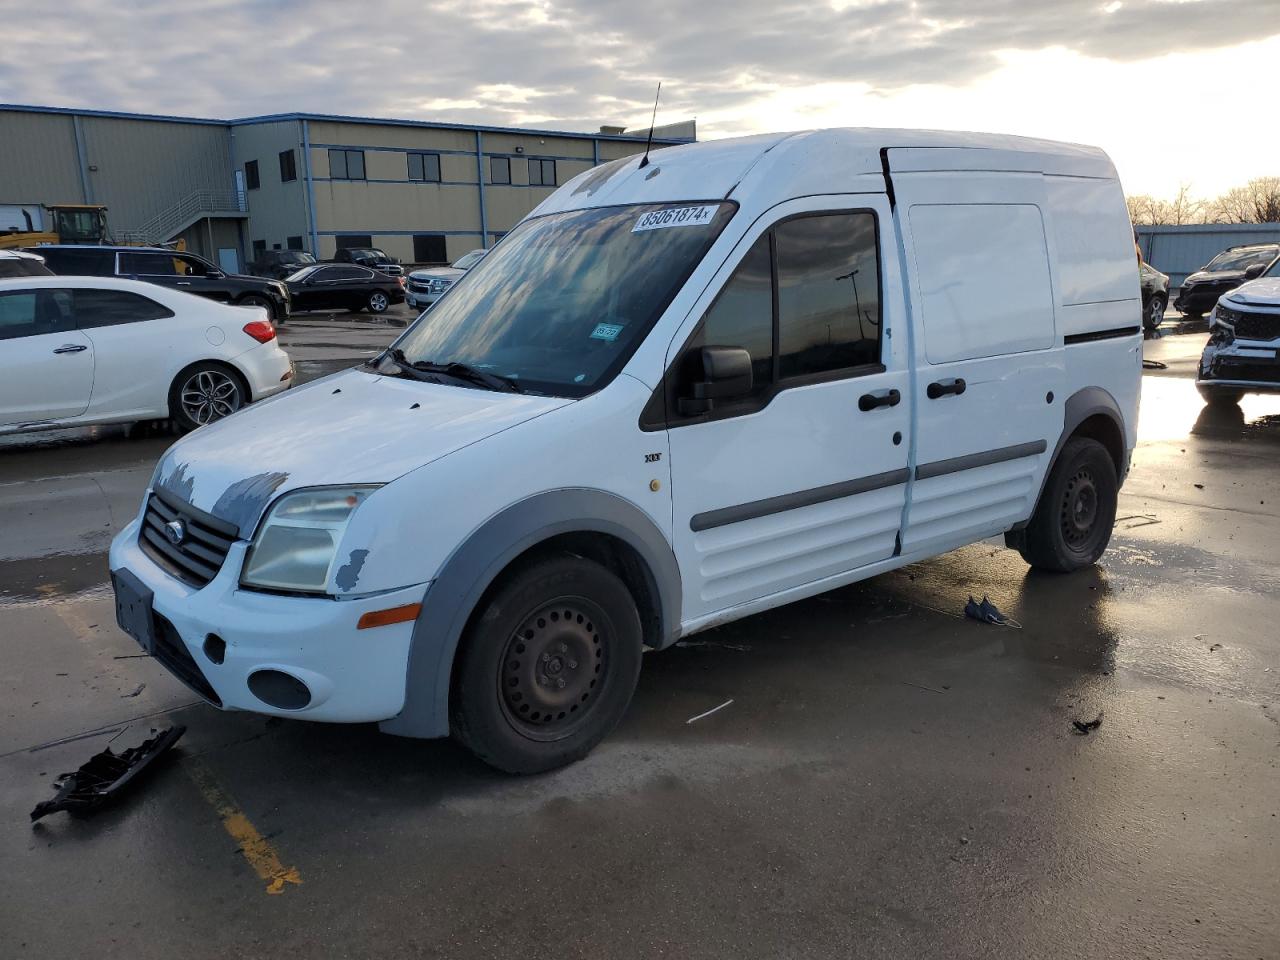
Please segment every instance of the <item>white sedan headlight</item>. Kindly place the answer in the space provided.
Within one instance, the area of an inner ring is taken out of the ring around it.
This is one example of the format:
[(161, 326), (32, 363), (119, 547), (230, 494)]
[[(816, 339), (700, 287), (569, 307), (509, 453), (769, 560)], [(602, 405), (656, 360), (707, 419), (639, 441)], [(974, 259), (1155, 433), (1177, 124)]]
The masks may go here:
[(378, 486), (354, 486), (304, 489), (283, 496), (271, 508), (249, 551), (240, 582), (247, 586), (295, 592), (325, 593), (339, 543), (354, 511)]

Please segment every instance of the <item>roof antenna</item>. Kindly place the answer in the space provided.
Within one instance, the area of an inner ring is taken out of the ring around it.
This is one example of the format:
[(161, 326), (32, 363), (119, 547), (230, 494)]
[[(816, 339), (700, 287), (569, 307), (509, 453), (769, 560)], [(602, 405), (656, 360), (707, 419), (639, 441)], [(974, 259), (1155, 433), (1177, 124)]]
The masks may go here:
[(657, 89), (651, 122), (651, 126), (649, 132), (644, 155), (639, 165), (638, 169), (644, 169), (649, 163), (649, 154), (653, 139), (654, 125), (656, 121), (656, 112), (660, 95), (661, 85), (660, 80)]

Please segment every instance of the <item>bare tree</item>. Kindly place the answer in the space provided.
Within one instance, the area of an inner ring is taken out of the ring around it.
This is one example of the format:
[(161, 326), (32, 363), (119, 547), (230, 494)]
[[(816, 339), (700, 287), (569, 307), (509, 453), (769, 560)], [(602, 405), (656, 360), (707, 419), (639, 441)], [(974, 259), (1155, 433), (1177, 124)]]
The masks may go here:
[(1233, 188), (1214, 200), (1210, 205), (1212, 221), (1220, 223), (1261, 223), (1280, 222), (1280, 177), (1271, 176), (1251, 179), (1245, 186)]
[(1137, 195), (1126, 198), (1131, 220), (1136, 225), (1148, 225), (1159, 224), (1178, 225), (1203, 222), (1206, 208), (1205, 202), (1192, 196), (1190, 184), (1183, 184), (1174, 198), (1170, 200), (1156, 198), (1149, 195)]

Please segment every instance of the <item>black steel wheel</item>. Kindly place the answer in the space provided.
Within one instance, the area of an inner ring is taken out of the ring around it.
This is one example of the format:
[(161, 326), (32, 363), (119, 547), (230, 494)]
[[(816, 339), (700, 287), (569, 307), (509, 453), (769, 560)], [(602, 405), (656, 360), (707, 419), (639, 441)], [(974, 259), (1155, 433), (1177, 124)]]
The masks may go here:
[(596, 563), (574, 556), (557, 556), (528, 565), (505, 577), (476, 610), (456, 658), (450, 703), (453, 736), (488, 764), (511, 773), (533, 773), (554, 769), (582, 758), (615, 727), (629, 704), (639, 673), (642, 644), (639, 616), (631, 594), (616, 576)]
[(1101, 557), (1109, 542), (1116, 514), (1118, 483), (1115, 465), (1105, 447), (1095, 440), (1077, 437), (1067, 441), (1052, 468), (1031, 519), (1019, 542), (1020, 553), (1033, 567), (1060, 572), (1070, 572), (1093, 564)]

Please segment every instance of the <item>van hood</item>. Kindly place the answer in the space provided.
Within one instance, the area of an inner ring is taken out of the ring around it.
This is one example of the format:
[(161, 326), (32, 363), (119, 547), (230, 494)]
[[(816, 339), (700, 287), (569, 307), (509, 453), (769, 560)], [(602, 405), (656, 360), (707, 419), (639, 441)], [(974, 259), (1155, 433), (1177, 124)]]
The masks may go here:
[(1235, 289), (1225, 299), (1237, 303), (1270, 306), (1275, 307), (1280, 306), (1280, 278), (1260, 278), (1248, 282)]
[(310, 486), (386, 483), (457, 450), (572, 402), (568, 399), (506, 393), (393, 378), (352, 369), (251, 406), (228, 419), (200, 429), (174, 444), (159, 462), (153, 483), (205, 512), (236, 525), (244, 537), (250, 536), (266, 506), (281, 493)]

